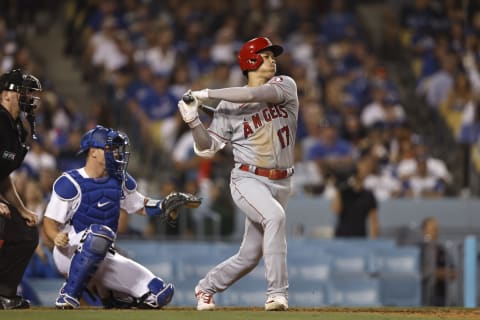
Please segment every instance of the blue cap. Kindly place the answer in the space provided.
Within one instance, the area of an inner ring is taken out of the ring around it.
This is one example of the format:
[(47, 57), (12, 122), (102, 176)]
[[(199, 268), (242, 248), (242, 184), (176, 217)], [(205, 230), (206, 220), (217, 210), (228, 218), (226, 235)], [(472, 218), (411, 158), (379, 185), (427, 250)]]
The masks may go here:
[(107, 139), (108, 133), (112, 130), (99, 125), (98, 125), (84, 134), (81, 140), (80, 145), (80, 150), (77, 154), (81, 154), (87, 151), (91, 148), (98, 148), (105, 149), (107, 143)]

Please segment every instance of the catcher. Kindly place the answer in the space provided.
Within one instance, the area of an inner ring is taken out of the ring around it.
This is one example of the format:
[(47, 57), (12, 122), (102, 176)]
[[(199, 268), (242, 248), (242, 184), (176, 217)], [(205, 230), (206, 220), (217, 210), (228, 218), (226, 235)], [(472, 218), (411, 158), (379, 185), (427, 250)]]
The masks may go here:
[(174, 223), (177, 217), (177, 211), (181, 206), (198, 207), (202, 201), (194, 195), (177, 192), (170, 193), (164, 200), (149, 199), (138, 192), (136, 182), (126, 171), (129, 159), (129, 139), (124, 133), (108, 128), (97, 126), (82, 136), (80, 153), (86, 154), (86, 163), (84, 167), (63, 173), (54, 183), (51, 197), (45, 213), (43, 226), (47, 235), (55, 244), (53, 254), (55, 263), (58, 269), (67, 279), (60, 290), (55, 307), (62, 309), (72, 309), (80, 307), (80, 297), (90, 283), (94, 284), (95, 292), (102, 300), (104, 307), (130, 307), (159, 309), (171, 302), (174, 292), (174, 286), (158, 277), (145, 267), (115, 251), (114, 244), (120, 211), (150, 216), (158, 216), (170, 223)]

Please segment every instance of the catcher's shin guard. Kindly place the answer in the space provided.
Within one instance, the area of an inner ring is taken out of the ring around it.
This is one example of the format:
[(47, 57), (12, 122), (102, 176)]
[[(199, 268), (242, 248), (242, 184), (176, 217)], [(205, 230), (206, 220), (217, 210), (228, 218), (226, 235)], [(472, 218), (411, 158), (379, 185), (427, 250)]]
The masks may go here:
[(149, 282), (148, 287), (149, 291), (150, 291), (148, 295), (143, 302), (144, 306), (148, 308), (152, 308), (159, 309), (166, 305), (171, 301), (174, 294), (174, 288), (173, 284), (169, 283), (167, 284), (162, 280), (158, 278), (154, 278)]
[[(60, 308), (65, 308), (67, 304), (74, 308), (79, 307), (78, 301), (83, 291), (100, 264), (105, 257), (111, 245), (115, 239), (115, 233), (109, 227), (102, 225), (92, 224), (84, 233), (81, 243), (72, 259), (67, 281), (63, 287), (55, 305)], [(68, 303), (73, 301), (75, 303)]]

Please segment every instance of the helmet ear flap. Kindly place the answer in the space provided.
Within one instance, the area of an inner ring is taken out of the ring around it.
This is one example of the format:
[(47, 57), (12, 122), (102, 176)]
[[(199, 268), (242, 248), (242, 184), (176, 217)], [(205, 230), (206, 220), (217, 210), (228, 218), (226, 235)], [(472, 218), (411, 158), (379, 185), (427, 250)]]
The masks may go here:
[(245, 55), (245, 64), (248, 65), (247, 70), (255, 70), (259, 68), (263, 62), (263, 59), (261, 55), (256, 53), (249, 53)]

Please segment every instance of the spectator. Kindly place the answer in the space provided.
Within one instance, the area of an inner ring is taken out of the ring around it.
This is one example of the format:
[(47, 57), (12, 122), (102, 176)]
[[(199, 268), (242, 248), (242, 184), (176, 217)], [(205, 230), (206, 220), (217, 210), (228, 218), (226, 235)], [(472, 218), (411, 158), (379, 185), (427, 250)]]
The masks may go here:
[(346, 38), (353, 38), (358, 36), (358, 32), (359, 28), (356, 18), (354, 14), (346, 10), (345, 5), (346, 2), (343, 0), (330, 0), (331, 5), (330, 10), (321, 20), (320, 26), (321, 28), (322, 34), (324, 34), (328, 41), (334, 42)]
[(478, 98), (477, 99), (469, 101), (465, 107), (462, 114), (461, 125), (459, 136), (459, 142), (469, 144), (475, 144), (479, 140), (480, 136), (480, 102)]
[(466, 74), (463, 72), (458, 72), (455, 76), (454, 85), (452, 89), (449, 93), (446, 100), (442, 104), (440, 110), (447, 123), (452, 131), (459, 140), (462, 141), (461, 126), (465, 123), (462, 118), (462, 114), (464, 115), (471, 111), (472, 107), (475, 103), (474, 96), (471, 85)]
[(142, 128), (142, 139), (152, 142), (154, 146), (167, 152), (171, 151), (175, 141), (178, 125), (176, 114), (177, 109), (176, 106), (177, 100), (175, 96), (170, 90), (168, 84), (168, 78), (163, 74), (157, 74), (153, 80), (153, 86), (145, 90), (145, 94), (137, 101), (130, 104), (130, 110), (133, 116), (137, 118), (139, 124)]
[(423, 236), (423, 241), (421, 245), (422, 251), (422, 262), (424, 278), (423, 279), (423, 303), (426, 305), (441, 306), (445, 306), (447, 301), (447, 286), (448, 282), (454, 280), (457, 276), (457, 272), (452, 260), (443, 244), (439, 240), (439, 230), (438, 221), (433, 217), (428, 217), (423, 220), (421, 225)]
[(83, 132), (79, 129), (73, 129), (68, 136), (68, 141), (65, 147), (61, 149), (57, 155), (57, 159), (58, 169), (61, 171), (66, 171), (83, 166), (85, 161), (84, 157), (78, 157), (77, 152), (78, 154), (78, 146), (80, 143)]
[(134, 53), (136, 63), (146, 63), (152, 70), (156, 74), (163, 74), (167, 76), (170, 76), (174, 68), (176, 60), (177, 52), (173, 44), (174, 36), (172, 30), (167, 27), (162, 27), (157, 30), (150, 30), (147, 34), (147, 38), (149, 41), (149, 47), (144, 50), (142, 49)]
[(54, 156), (45, 150), (41, 143), (38, 141), (33, 141), (30, 151), (26, 156), (24, 160), (24, 164), (28, 166), (31, 170), (31, 171), (34, 176), (38, 176), (40, 172), (45, 169), (55, 169), (57, 164)]
[(190, 85), (190, 76), (188, 67), (183, 60), (179, 63), (177, 63), (172, 72), (171, 79), (170, 84), (171, 82), (171, 92), (178, 98), (176, 99), (181, 99), (182, 95), (189, 89)]
[(441, 64), (441, 69), (436, 72), (426, 79), (421, 84), (417, 89), (418, 94), (425, 97), (425, 99), (428, 105), (435, 110), (439, 109), (442, 102), (446, 100), (448, 94), (452, 88), (454, 83), (454, 75), (457, 70), (457, 60), (456, 56), (452, 54), (449, 54), (441, 58), (440, 62)]
[(364, 182), (364, 186), (367, 190), (371, 190), (374, 194), (377, 201), (381, 201), (393, 198), (400, 197), (402, 189), (400, 180), (393, 175), (389, 167), (383, 168), (380, 164), (380, 159), (373, 150), (367, 157), (365, 161), (370, 161), (371, 168), (371, 172), (366, 176)]
[(376, 84), (372, 91), (373, 101), (364, 108), (361, 115), (362, 124), (366, 127), (369, 128), (378, 123), (387, 124), (395, 124), (404, 122), (405, 118), (405, 112), (403, 108), (399, 103), (397, 98), (394, 93), (388, 91), (385, 84)]
[(335, 237), (364, 237), (377, 238), (379, 231), (378, 225), (377, 202), (372, 191), (364, 188), (364, 180), (371, 171), (370, 162), (363, 158), (356, 166), (356, 171), (352, 177), (345, 184), (337, 186), (337, 190), (332, 203), (332, 210), (337, 216), (337, 223), (335, 233)]
[(341, 130), (341, 137), (352, 144), (355, 148), (359, 149), (366, 141), (365, 140), (367, 135), (367, 131), (361, 123), (359, 116), (355, 113), (350, 113), (345, 116)]
[(324, 177), (333, 176), (339, 179), (343, 179), (347, 175), (349, 175), (354, 166), (355, 150), (350, 143), (338, 137), (337, 128), (329, 120), (322, 121), (321, 138), (313, 144), (308, 151), (307, 160), (312, 160), (316, 162), (321, 172)]
[(417, 156), (416, 163), (416, 173), (409, 177), (404, 183), (404, 194), (408, 197), (414, 197), (433, 198), (442, 197), (445, 192), (445, 185), (443, 181), (440, 177), (435, 176), (433, 173), (429, 173), (427, 169), (427, 158), (423, 156)]
[(450, 183), (451, 177), (445, 163), (442, 159), (432, 157), (429, 153), (428, 147), (422, 139), (416, 135), (413, 135), (410, 141), (413, 147), (413, 149), (409, 151), (409, 155), (403, 158), (398, 164), (397, 173), (400, 179), (404, 181), (408, 179), (411, 176), (417, 173), (417, 169), (418, 159), (421, 158), (426, 161), (427, 171), (428, 174), (436, 178), (440, 178), (444, 183)]
[(210, 55), (211, 42), (206, 40), (202, 40), (199, 44), (198, 48), (196, 52), (192, 52), (188, 57), (188, 65), (189, 69), (192, 79), (197, 79), (202, 75), (207, 74), (214, 69), (216, 64)]
[(235, 30), (230, 26), (226, 25), (220, 29), (219, 29), (215, 36), (215, 41), (212, 45), (210, 52), (211, 57), (214, 62), (219, 63), (231, 64), (234, 62), (235, 52), (237, 48), (235, 41)]
[(104, 18), (102, 22), (102, 29), (91, 36), (86, 53), (87, 64), (97, 70), (90, 70), (90, 74), (88, 76), (94, 77), (96, 72), (100, 71), (100, 74), (107, 73), (102, 76), (108, 79), (110, 73), (127, 65), (129, 61), (129, 53), (127, 47), (126, 41), (119, 32), (117, 23), (114, 17), (109, 16)]

